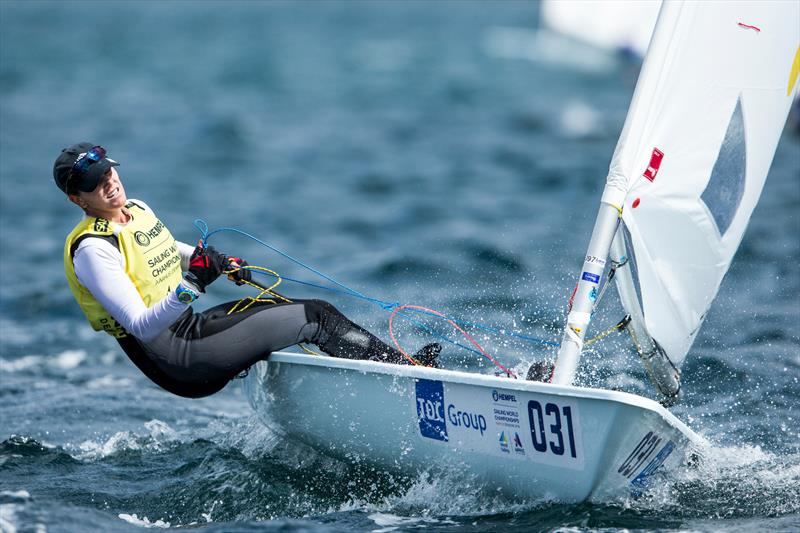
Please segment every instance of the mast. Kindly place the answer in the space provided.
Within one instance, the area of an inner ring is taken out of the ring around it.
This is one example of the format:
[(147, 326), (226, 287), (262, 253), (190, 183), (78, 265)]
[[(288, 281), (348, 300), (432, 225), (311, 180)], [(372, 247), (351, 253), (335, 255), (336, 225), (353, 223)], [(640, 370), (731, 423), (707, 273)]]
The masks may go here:
[(610, 258), (615, 264), (616, 268), (614, 277), (623, 306), (630, 317), (630, 321), (626, 328), (630, 335), (649, 377), (663, 397), (661, 404), (668, 406), (674, 405), (678, 401), (680, 390), (680, 372), (665, 353), (663, 349), (651, 336), (646, 328), (644, 315), (635, 284), (633, 271), (634, 259), (629, 254), (623, 233), (624, 226), (622, 223), (617, 231), (611, 246)]
[(644, 317), (636, 295), (631, 269), (620, 227), (621, 209), (609, 203), (602, 202), (598, 214), (569, 312), (562, 342), (557, 358), (552, 380), (553, 384), (570, 385), (574, 379), (583, 349), (584, 340), (607, 260), (610, 256), (618, 265), (615, 279), (625, 308), (631, 315), (630, 332), (639, 355), (652, 381), (664, 397), (663, 404), (672, 405), (678, 400), (680, 389), (680, 373), (663, 350), (648, 333), (644, 324)]
[(556, 362), (552, 379), (553, 384), (570, 385), (574, 379), (583, 348), (585, 334), (591, 319), (592, 309), (599, 290), (599, 284), (602, 277), (612, 241), (617, 230), (622, 209), (609, 203), (601, 202), (585, 258), (572, 299), (572, 305), (568, 315), (563, 338)]

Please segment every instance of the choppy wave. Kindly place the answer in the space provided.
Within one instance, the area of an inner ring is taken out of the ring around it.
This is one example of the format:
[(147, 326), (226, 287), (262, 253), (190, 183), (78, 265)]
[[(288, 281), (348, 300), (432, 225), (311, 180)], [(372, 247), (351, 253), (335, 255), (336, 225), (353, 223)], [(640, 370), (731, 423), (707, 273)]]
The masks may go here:
[(767, 518), (777, 518), (790, 525), (800, 512), (800, 454), (777, 455), (753, 446), (709, 448), (697, 468), (684, 470), (642, 496), (570, 506), (547, 500), (515, 499), (485, 490), (477, 480), (455, 473), (449, 475), (424, 473), (410, 477), (378, 471), (367, 465), (347, 463), (323, 456), (299, 443), (277, 437), (251, 419), (240, 420), (208, 440), (191, 439), (157, 419), (145, 423), (141, 432), (120, 432), (104, 440), (81, 443), (69, 450), (24, 437), (13, 437), (0, 444), (0, 467), (6, 482), (25, 484), (0, 491), (0, 519), (16, 528), (19, 511), (37, 507), (38, 496), (49, 490), (19, 473), (48, 463), (63, 475), (108, 479), (134, 475), (140, 478), (86, 487), (72, 496), (79, 502), (100, 498), (105, 501), (105, 513), (136, 526), (157, 528), (285, 519), (324, 521), (328, 515), (348, 523), (371, 522), (378, 531), (462, 527), (478, 520), (489, 531), (500, 530), (501, 523), (583, 527), (596, 521), (610, 527), (648, 527), (703, 528), (703, 524), (756, 524)]

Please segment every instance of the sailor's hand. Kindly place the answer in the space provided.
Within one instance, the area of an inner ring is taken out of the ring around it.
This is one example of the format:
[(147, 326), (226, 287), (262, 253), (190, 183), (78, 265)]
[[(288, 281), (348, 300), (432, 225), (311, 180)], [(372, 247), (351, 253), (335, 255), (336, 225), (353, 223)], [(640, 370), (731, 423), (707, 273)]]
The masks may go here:
[(243, 259), (236, 257), (228, 257), (228, 265), (225, 271), (228, 275), (228, 279), (235, 282), (238, 285), (242, 285), (252, 280), (252, 274), (250, 270), (246, 268), (250, 265)]
[(190, 259), (189, 269), (184, 278), (202, 292), (205, 293), (205, 287), (209, 285), (221, 275), (228, 265), (229, 260), (225, 255), (218, 252), (214, 247), (210, 246), (203, 247), (201, 241), (195, 249)]

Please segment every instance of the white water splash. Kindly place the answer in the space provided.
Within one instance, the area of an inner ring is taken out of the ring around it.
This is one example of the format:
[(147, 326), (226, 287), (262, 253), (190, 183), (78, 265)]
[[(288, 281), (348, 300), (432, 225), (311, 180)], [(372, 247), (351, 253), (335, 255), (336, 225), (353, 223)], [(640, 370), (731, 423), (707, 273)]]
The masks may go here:
[(148, 435), (139, 435), (126, 431), (118, 432), (103, 442), (98, 442), (87, 440), (78, 445), (79, 451), (75, 458), (82, 460), (96, 460), (124, 450), (136, 450), (145, 449), (151, 451), (158, 451), (170, 444), (179, 440), (178, 433), (166, 423), (156, 419), (144, 423), (144, 427), (148, 430)]
[(16, 511), (19, 506), (15, 504), (0, 504), (0, 532), (5, 533), (17, 533), (17, 528)]
[(140, 527), (149, 528), (161, 528), (165, 529), (171, 527), (171, 523), (158, 519), (154, 522), (150, 521), (146, 515), (141, 519), (135, 514), (130, 514), (120, 513), (117, 517), (129, 523)]
[(373, 513), (367, 516), (381, 528), (372, 530), (373, 533), (386, 533), (392, 531), (398, 530), (400, 526), (415, 526), (415, 528), (424, 528), (426, 524), (437, 524), (443, 521), (426, 516), (420, 517), (404, 517), (392, 514), (384, 513)]
[(14, 500), (29, 500), (31, 497), (30, 493), (26, 490), (10, 491), (5, 490), (0, 492), (0, 499), (3, 500), (11, 499)]
[(744, 519), (761, 516), (796, 515), (800, 510), (800, 462), (796, 453), (779, 455), (764, 451), (760, 446), (744, 445), (740, 446), (710, 446), (702, 450), (702, 458), (696, 467), (684, 468), (674, 472), (667, 483), (651, 486), (641, 499), (628, 499), (623, 503), (626, 508), (649, 511), (668, 512), (670, 508), (700, 519)]
[(132, 386), (135, 382), (129, 378), (118, 378), (113, 375), (109, 374), (99, 378), (93, 379), (86, 383), (86, 387), (93, 390), (104, 389), (118, 389)]
[(31, 524), (19, 519), (18, 514), (31, 499), (30, 493), (26, 490), (17, 490), (15, 491), (5, 490), (0, 492), (0, 524), (0, 532), (5, 533), (16, 533), (19, 531), (31, 531), (35, 533), (46, 533), (46, 529), (44, 525), (40, 523)]
[(79, 366), (87, 358), (87, 352), (83, 350), (68, 350), (53, 356), (35, 355), (29, 355), (16, 359), (10, 359), (0, 358), (0, 371), (5, 372), (16, 372), (33, 369), (44, 368), (50, 368), (64, 371), (73, 369)]

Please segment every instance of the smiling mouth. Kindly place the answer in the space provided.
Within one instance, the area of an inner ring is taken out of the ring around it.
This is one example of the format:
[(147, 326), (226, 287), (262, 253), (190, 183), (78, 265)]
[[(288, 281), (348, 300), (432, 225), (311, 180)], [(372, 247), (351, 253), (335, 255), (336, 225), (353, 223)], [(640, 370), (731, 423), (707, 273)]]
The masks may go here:
[(110, 200), (114, 198), (118, 195), (119, 191), (119, 187), (116, 187), (111, 193), (106, 196), (107, 199)]

